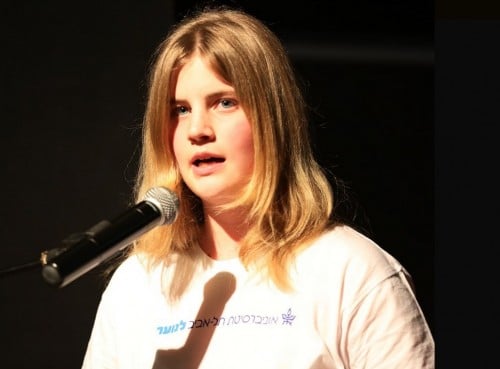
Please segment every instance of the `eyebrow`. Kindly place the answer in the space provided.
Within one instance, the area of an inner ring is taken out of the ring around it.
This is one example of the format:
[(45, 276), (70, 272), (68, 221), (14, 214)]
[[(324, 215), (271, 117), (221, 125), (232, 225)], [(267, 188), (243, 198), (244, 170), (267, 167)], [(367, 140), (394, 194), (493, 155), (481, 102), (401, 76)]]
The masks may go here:
[[(221, 98), (228, 95), (235, 96), (237, 96), (234, 90), (234, 89), (230, 90), (223, 90), (215, 92), (210, 94), (205, 97), (205, 100), (213, 100)], [(185, 103), (188, 101), (185, 99), (176, 99), (172, 98), (170, 101), (170, 104), (173, 105), (181, 103)]]

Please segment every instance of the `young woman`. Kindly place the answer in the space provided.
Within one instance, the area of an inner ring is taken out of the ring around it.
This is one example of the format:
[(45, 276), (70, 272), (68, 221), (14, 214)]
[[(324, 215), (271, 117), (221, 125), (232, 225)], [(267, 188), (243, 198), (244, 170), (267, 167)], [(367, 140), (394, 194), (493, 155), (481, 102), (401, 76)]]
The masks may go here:
[(152, 69), (148, 102), (144, 120), (143, 149), (135, 197), (141, 200), (148, 189), (159, 186), (174, 190), (181, 202), (175, 223), (151, 230), (138, 240), (113, 275), (101, 299), (82, 368), (201, 368), (220, 369), (393, 368), (418, 369), (434, 367), (434, 340), (412, 289), (410, 277), (398, 261), (371, 240), (348, 225), (334, 220), (332, 189), (310, 148), (305, 107), (288, 58), (278, 38), (260, 21), (240, 11), (221, 8), (207, 8), (180, 22), (160, 46)]

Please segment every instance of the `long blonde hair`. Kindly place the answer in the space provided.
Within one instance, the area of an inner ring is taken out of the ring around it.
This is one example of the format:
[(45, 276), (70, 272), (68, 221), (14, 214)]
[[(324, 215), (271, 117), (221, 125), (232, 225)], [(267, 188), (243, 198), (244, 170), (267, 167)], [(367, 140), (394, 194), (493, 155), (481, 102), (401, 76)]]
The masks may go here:
[[(314, 157), (309, 140), (305, 103), (298, 86), (293, 69), (283, 46), (275, 34), (262, 22), (239, 10), (224, 8), (205, 8), (175, 26), (158, 48), (151, 71), (148, 100), (143, 124), (143, 145), (135, 193), (137, 200), (141, 199), (149, 188), (159, 186), (170, 188), (179, 195), (181, 205), (176, 220), (172, 225), (151, 230), (136, 243), (133, 251), (146, 254), (150, 266), (167, 261), (169, 256), (175, 254), (178, 260), (189, 257), (198, 246), (197, 239), (200, 227), (200, 200), (184, 185), (177, 168), (171, 143), (170, 103), (175, 75), (185, 60), (197, 52), (209, 62), (216, 72), (233, 86), (252, 125), (255, 153), (253, 175), (243, 194), (233, 206), (245, 206), (248, 210), (248, 223), (251, 227), (241, 246), (240, 257), (246, 267), (257, 266), (261, 272), (266, 271), (278, 287), (286, 290), (290, 288), (287, 271), (295, 252), (320, 235), (328, 225), (333, 206), (333, 197), (329, 182)], [(189, 272), (183, 271), (183, 278), (188, 278)], [(176, 293), (182, 293), (182, 287)]]

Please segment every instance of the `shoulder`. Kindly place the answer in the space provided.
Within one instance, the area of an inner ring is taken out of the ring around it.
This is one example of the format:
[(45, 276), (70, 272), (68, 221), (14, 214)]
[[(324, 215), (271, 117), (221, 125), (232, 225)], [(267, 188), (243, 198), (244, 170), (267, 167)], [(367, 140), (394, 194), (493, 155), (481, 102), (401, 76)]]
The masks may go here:
[(349, 284), (367, 287), (375, 285), (392, 276), (406, 272), (401, 264), (390, 254), (371, 239), (352, 228), (344, 225), (336, 227), (327, 231), (301, 252), (296, 259), (296, 266), (297, 276), (310, 274), (314, 280), (329, 280), (342, 285)]
[(148, 274), (145, 266), (140, 257), (136, 254), (131, 254), (133, 255), (127, 257), (117, 268), (113, 275), (111, 282), (118, 283), (115, 281), (120, 281), (128, 279), (134, 280), (138, 277), (143, 278)]
[(158, 283), (158, 278), (155, 277), (159, 272), (158, 268), (148, 268), (144, 261), (138, 254), (132, 254), (125, 259), (116, 269), (110, 279), (105, 292), (106, 295), (121, 295), (125, 294), (129, 295), (132, 291), (135, 293), (148, 290)]
[(330, 261), (337, 263), (358, 261), (360, 262), (365, 261), (371, 263), (378, 263), (391, 265), (395, 267), (400, 266), (396, 259), (369, 237), (344, 224), (333, 228), (327, 231), (319, 237), (308, 247), (303, 251), (302, 256), (312, 258), (320, 256), (327, 256), (331, 257)]

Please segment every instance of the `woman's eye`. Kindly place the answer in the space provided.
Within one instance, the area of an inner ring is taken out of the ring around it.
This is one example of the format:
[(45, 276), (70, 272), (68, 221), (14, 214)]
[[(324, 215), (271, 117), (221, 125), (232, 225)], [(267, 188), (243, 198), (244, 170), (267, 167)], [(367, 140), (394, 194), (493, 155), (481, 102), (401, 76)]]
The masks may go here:
[(236, 102), (232, 100), (226, 99), (221, 99), (219, 103), (223, 108), (227, 108), (234, 107), (236, 104)]
[(173, 114), (176, 115), (183, 115), (189, 112), (188, 108), (185, 106), (175, 106), (173, 109)]

